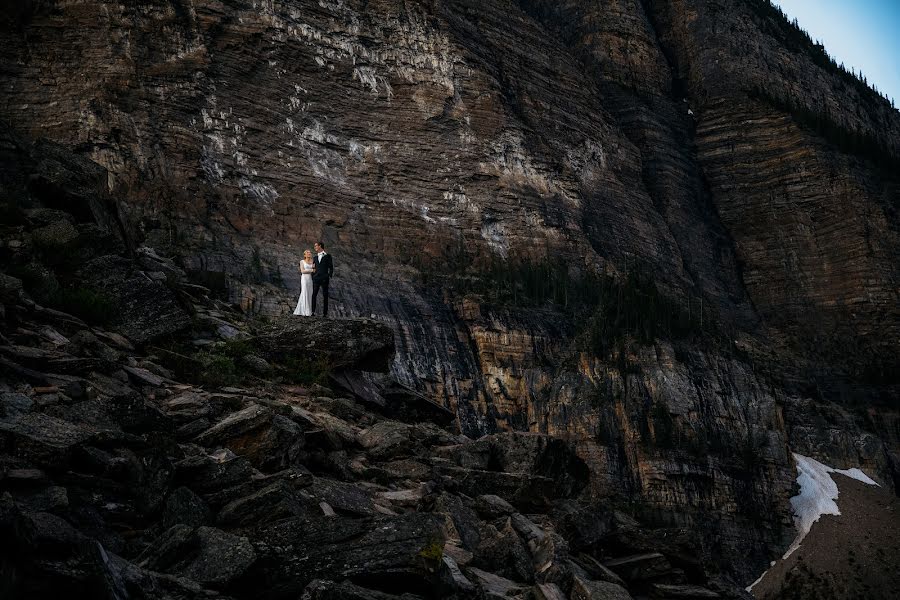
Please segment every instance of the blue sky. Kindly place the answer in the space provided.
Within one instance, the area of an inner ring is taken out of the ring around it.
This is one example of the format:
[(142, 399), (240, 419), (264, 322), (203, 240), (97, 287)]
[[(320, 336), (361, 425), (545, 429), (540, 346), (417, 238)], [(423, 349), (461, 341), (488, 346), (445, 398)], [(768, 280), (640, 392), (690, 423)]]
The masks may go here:
[(866, 76), (868, 82), (893, 99), (896, 105), (900, 106), (900, 0), (774, 0), (791, 19), (796, 17), (801, 27), (807, 31), (813, 39), (822, 41), (827, 51), (838, 63), (843, 62), (848, 69), (852, 66)]

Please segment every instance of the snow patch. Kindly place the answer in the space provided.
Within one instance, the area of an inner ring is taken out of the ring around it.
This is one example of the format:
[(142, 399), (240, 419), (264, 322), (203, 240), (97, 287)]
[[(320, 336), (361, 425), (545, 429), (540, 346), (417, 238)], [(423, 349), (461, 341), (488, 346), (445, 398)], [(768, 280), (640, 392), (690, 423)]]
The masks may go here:
[[(798, 472), (797, 482), (800, 486), (800, 493), (790, 499), (798, 534), (781, 559), (786, 559), (797, 550), (815, 522), (823, 515), (841, 515), (836, 502), (839, 494), (838, 486), (831, 476), (831, 473), (839, 473), (869, 485), (880, 485), (858, 468), (844, 469), (835, 469), (812, 458), (793, 453)], [(745, 590), (749, 592), (762, 580), (768, 571), (766, 571)], [(769, 567), (776, 565), (774, 560)]]
[(797, 465), (798, 473), (797, 481), (801, 488), (800, 493), (790, 500), (795, 515), (794, 521), (798, 531), (798, 535), (782, 558), (785, 559), (798, 548), (812, 526), (824, 514), (836, 515), (841, 514), (835, 501), (840, 493), (830, 473), (839, 473), (870, 485), (879, 485), (858, 468), (842, 470), (830, 467), (814, 459), (793, 453)]

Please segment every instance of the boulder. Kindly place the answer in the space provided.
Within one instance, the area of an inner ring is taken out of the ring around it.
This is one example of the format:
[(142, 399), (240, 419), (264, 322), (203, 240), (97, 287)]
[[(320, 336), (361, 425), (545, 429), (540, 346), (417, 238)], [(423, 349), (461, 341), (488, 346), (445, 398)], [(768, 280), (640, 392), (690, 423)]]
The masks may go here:
[(247, 571), (256, 559), (255, 551), (247, 538), (233, 535), (211, 527), (200, 527), (195, 534), (196, 552), (176, 567), (175, 573), (206, 586), (221, 589)]
[(462, 547), (469, 551), (474, 551), (479, 545), (482, 539), (481, 532), (483, 525), (474, 511), (461, 497), (445, 493), (439, 496), (435, 502), (433, 511), (438, 514), (445, 514), (449, 520), (449, 531), (450, 537), (460, 540)]
[(175, 489), (166, 499), (162, 522), (163, 527), (168, 528), (178, 524), (196, 527), (207, 522), (210, 517), (210, 510), (203, 500), (187, 487), (182, 486)]
[(650, 590), (652, 598), (660, 598), (668, 600), (714, 600), (722, 597), (719, 593), (704, 587), (696, 585), (679, 584), (668, 584), (656, 583), (651, 585)]
[(329, 371), (336, 371), (343, 368), (351, 368), (365, 371), (386, 372), (390, 367), (394, 351), (393, 331), (386, 325), (371, 319), (295, 319), (285, 318), (265, 327), (250, 341), (264, 358), (279, 363), (313, 360), (320, 360)]
[(0, 273), (0, 304), (15, 304), (19, 299), (23, 289), (23, 285), (21, 280), (15, 277), (10, 276), (4, 273)]
[(641, 554), (627, 556), (611, 560), (605, 562), (605, 566), (620, 576), (629, 583), (651, 580), (672, 573), (672, 567), (666, 557), (659, 553), (650, 552)]
[(536, 584), (536, 587), (532, 590), (535, 600), (568, 600), (565, 594), (559, 586), (553, 583), (545, 584), (547, 583)]
[(507, 516), (515, 512), (515, 508), (505, 500), (494, 494), (485, 494), (477, 497), (475, 507), (479, 514), (490, 519)]
[(254, 479), (260, 473), (245, 459), (232, 454), (230, 456), (218, 457), (207, 455), (193, 456), (187, 457), (175, 463), (175, 483), (188, 487), (202, 496), (241, 484)]
[(303, 490), (303, 494), (311, 497), (316, 504), (323, 502), (327, 504), (338, 513), (360, 516), (373, 515), (375, 510), (371, 496), (359, 486), (354, 484), (321, 478), (313, 478), (312, 482)]
[[(126, 569), (131, 573), (139, 573), (137, 568), (109, 552), (99, 543), (76, 530), (63, 518), (44, 512), (22, 513), (0, 506), (0, 533), (4, 542), (0, 545), (0, 562), (3, 566), (4, 576), (0, 586), (4, 598), (58, 598), (62, 596), (74, 598), (129, 598), (128, 585), (134, 583), (135, 578), (123, 576)], [(143, 585), (139, 588), (146, 598), (155, 597), (167, 600), (173, 596), (155, 593), (151, 585)], [(183, 598), (200, 598), (196, 595)]]
[(581, 554), (573, 559), (574, 563), (593, 579), (617, 584), (622, 586), (626, 586), (625, 582), (621, 577), (590, 555)]
[(276, 414), (268, 407), (252, 403), (245, 408), (228, 415), (197, 437), (197, 442), (209, 448), (225, 446), (237, 455), (246, 457), (256, 467), (267, 472), (275, 471), (288, 467), (296, 462), (304, 443), (303, 433), (298, 425), (289, 418)]
[(631, 596), (625, 588), (619, 585), (607, 582), (585, 580), (575, 576), (573, 581), (571, 595), (571, 600), (632, 600)]
[(525, 598), (529, 591), (528, 587), (517, 583), (511, 580), (483, 570), (474, 567), (470, 567), (468, 571), (472, 577), (473, 582), (477, 585), (483, 597), (490, 599), (513, 598)]
[(575, 497), (586, 485), (589, 478), (588, 467), (565, 440), (544, 434), (517, 432), (505, 432), (485, 436), (472, 443), (458, 446), (452, 454), (453, 460), (460, 466), (475, 469), (528, 475), (538, 477), (546, 477), (552, 480), (554, 492), (551, 497), (560, 498)]
[(393, 458), (399, 455), (411, 453), (415, 443), (412, 434), (412, 426), (407, 424), (394, 421), (380, 421), (369, 428), (360, 432), (357, 438), (359, 445), (366, 449), (371, 457), (377, 459)]
[(503, 528), (498, 530), (492, 526), (488, 526), (484, 531), (481, 541), (474, 553), (473, 565), (515, 580), (529, 583), (534, 581), (534, 567), (531, 556), (525, 544), (507, 520)]
[(443, 484), (449, 490), (471, 496), (489, 492), (503, 497), (518, 508), (537, 511), (544, 510), (551, 505), (558, 491), (552, 478), (531, 475), (526, 473), (510, 473), (495, 471), (463, 468), (437, 463), (434, 467)]
[(238, 497), (222, 507), (217, 518), (219, 524), (232, 527), (243, 527), (255, 525), (259, 525), (283, 518), (306, 515), (309, 511), (309, 503), (305, 503), (298, 493), (297, 488), (307, 484), (309, 480), (291, 482), (283, 479), (278, 480), (249, 495)]
[(301, 600), (420, 600), (421, 596), (405, 593), (401, 595), (391, 594), (356, 585), (348, 581), (338, 582), (323, 580), (315, 580), (308, 585), (304, 591)]
[(592, 549), (613, 529), (613, 516), (608, 507), (598, 504), (587, 504), (567, 499), (556, 503), (551, 513), (555, 528), (568, 541), (573, 552)]
[(427, 590), (435, 584), (442, 557), (443, 538), (440, 518), (434, 515), (419, 513), (411, 513), (399, 516), (364, 519), (348, 519), (337, 516), (326, 519), (320, 516), (289, 518), (258, 527), (248, 533), (261, 557), (245, 578), (247, 582), (267, 581), (269, 585), (265, 591), (255, 589), (257, 598), (294, 598), (314, 579), (342, 580), (348, 578), (365, 586), (367, 581), (390, 581), (394, 589)]
[(141, 344), (184, 330), (191, 325), (190, 317), (179, 303), (174, 292), (168, 286), (145, 275), (133, 261), (113, 255), (96, 258), (88, 262), (79, 272), (81, 284), (101, 296), (114, 307), (115, 314), (111, 321), (111, 326), (132, 341)]
[(95, 433), (91, 429), (77, 425), (65, 420), (41, 413), (9, 413), (4, 417), (0, 417), (0, 452), (26, 457), (37, 465), (58, 469), (66, 466), (70, 460), (75, 449), (88, 440)]
[(463, 574), (455, 560), (450, 556), (445, 553), (442, 558), (442, 564), (439, 571), (441, 582), (451, 593), (467, 594), (472, 594), (475, 590), (474, 584)]

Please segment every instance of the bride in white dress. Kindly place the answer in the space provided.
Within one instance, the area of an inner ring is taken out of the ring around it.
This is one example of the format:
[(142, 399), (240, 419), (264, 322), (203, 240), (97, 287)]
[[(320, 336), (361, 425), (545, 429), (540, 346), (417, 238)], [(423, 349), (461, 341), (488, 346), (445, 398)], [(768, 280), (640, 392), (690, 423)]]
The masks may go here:
[(303, 259), (298, 266), (301, 273), (301, 291), (298, 303), (293, 313), (294, 315), (303, 316), (312, 316), (312, 298), (313, 288), (312, 275), (315, 271), (315, 265), (312, 258), (312, 254), (310, 250), (305, 250)]

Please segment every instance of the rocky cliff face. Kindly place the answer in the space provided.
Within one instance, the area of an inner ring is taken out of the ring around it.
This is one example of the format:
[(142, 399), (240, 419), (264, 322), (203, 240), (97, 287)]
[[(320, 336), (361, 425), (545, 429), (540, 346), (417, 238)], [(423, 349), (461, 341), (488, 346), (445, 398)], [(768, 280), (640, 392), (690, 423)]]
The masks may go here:
[[(749, 583), (786, 538), (793, 471), (789, 450), (822, 457), (835, 466), (861, 465), (887, 483), (897, 476), (897, 383), (889, 373), (898, 349), (898, 179), (845, 139), (864, 140), (890, 158), (900, 147), (900, 115), (887, 104), (831, 68), (761, 1), (466, 2), (237, 1), (21, 2), (0, 33), (2, 114), (20, 136), (52, 139), (101, 165), (127, 241), (178, 257), (183, 267), (252, 313), (284, 314), (299, 283), (295, 264), (302, 249), (322, 238), (337, 258), (336, 313), (346, 316), (373, 315), (396, 331), (395, 378), (451, 407), (470, 436), (510, 428), (570, 437), (591, 471), (593, 494), (630, 502), (658, 522), (701, 528), (714, 555)], [(603, 273), (620, 283), (633, 273), (647, 274), (662, 295), (706, 323), (689, 335), (618, 336), (596, 350), (579, 343), (592, 311), (572, 311), (561, 302), (529, 304), (497, 298), (471, 282), (498, 275), (497, 265), (562, 263), (564, 286), (588, 273)]]

